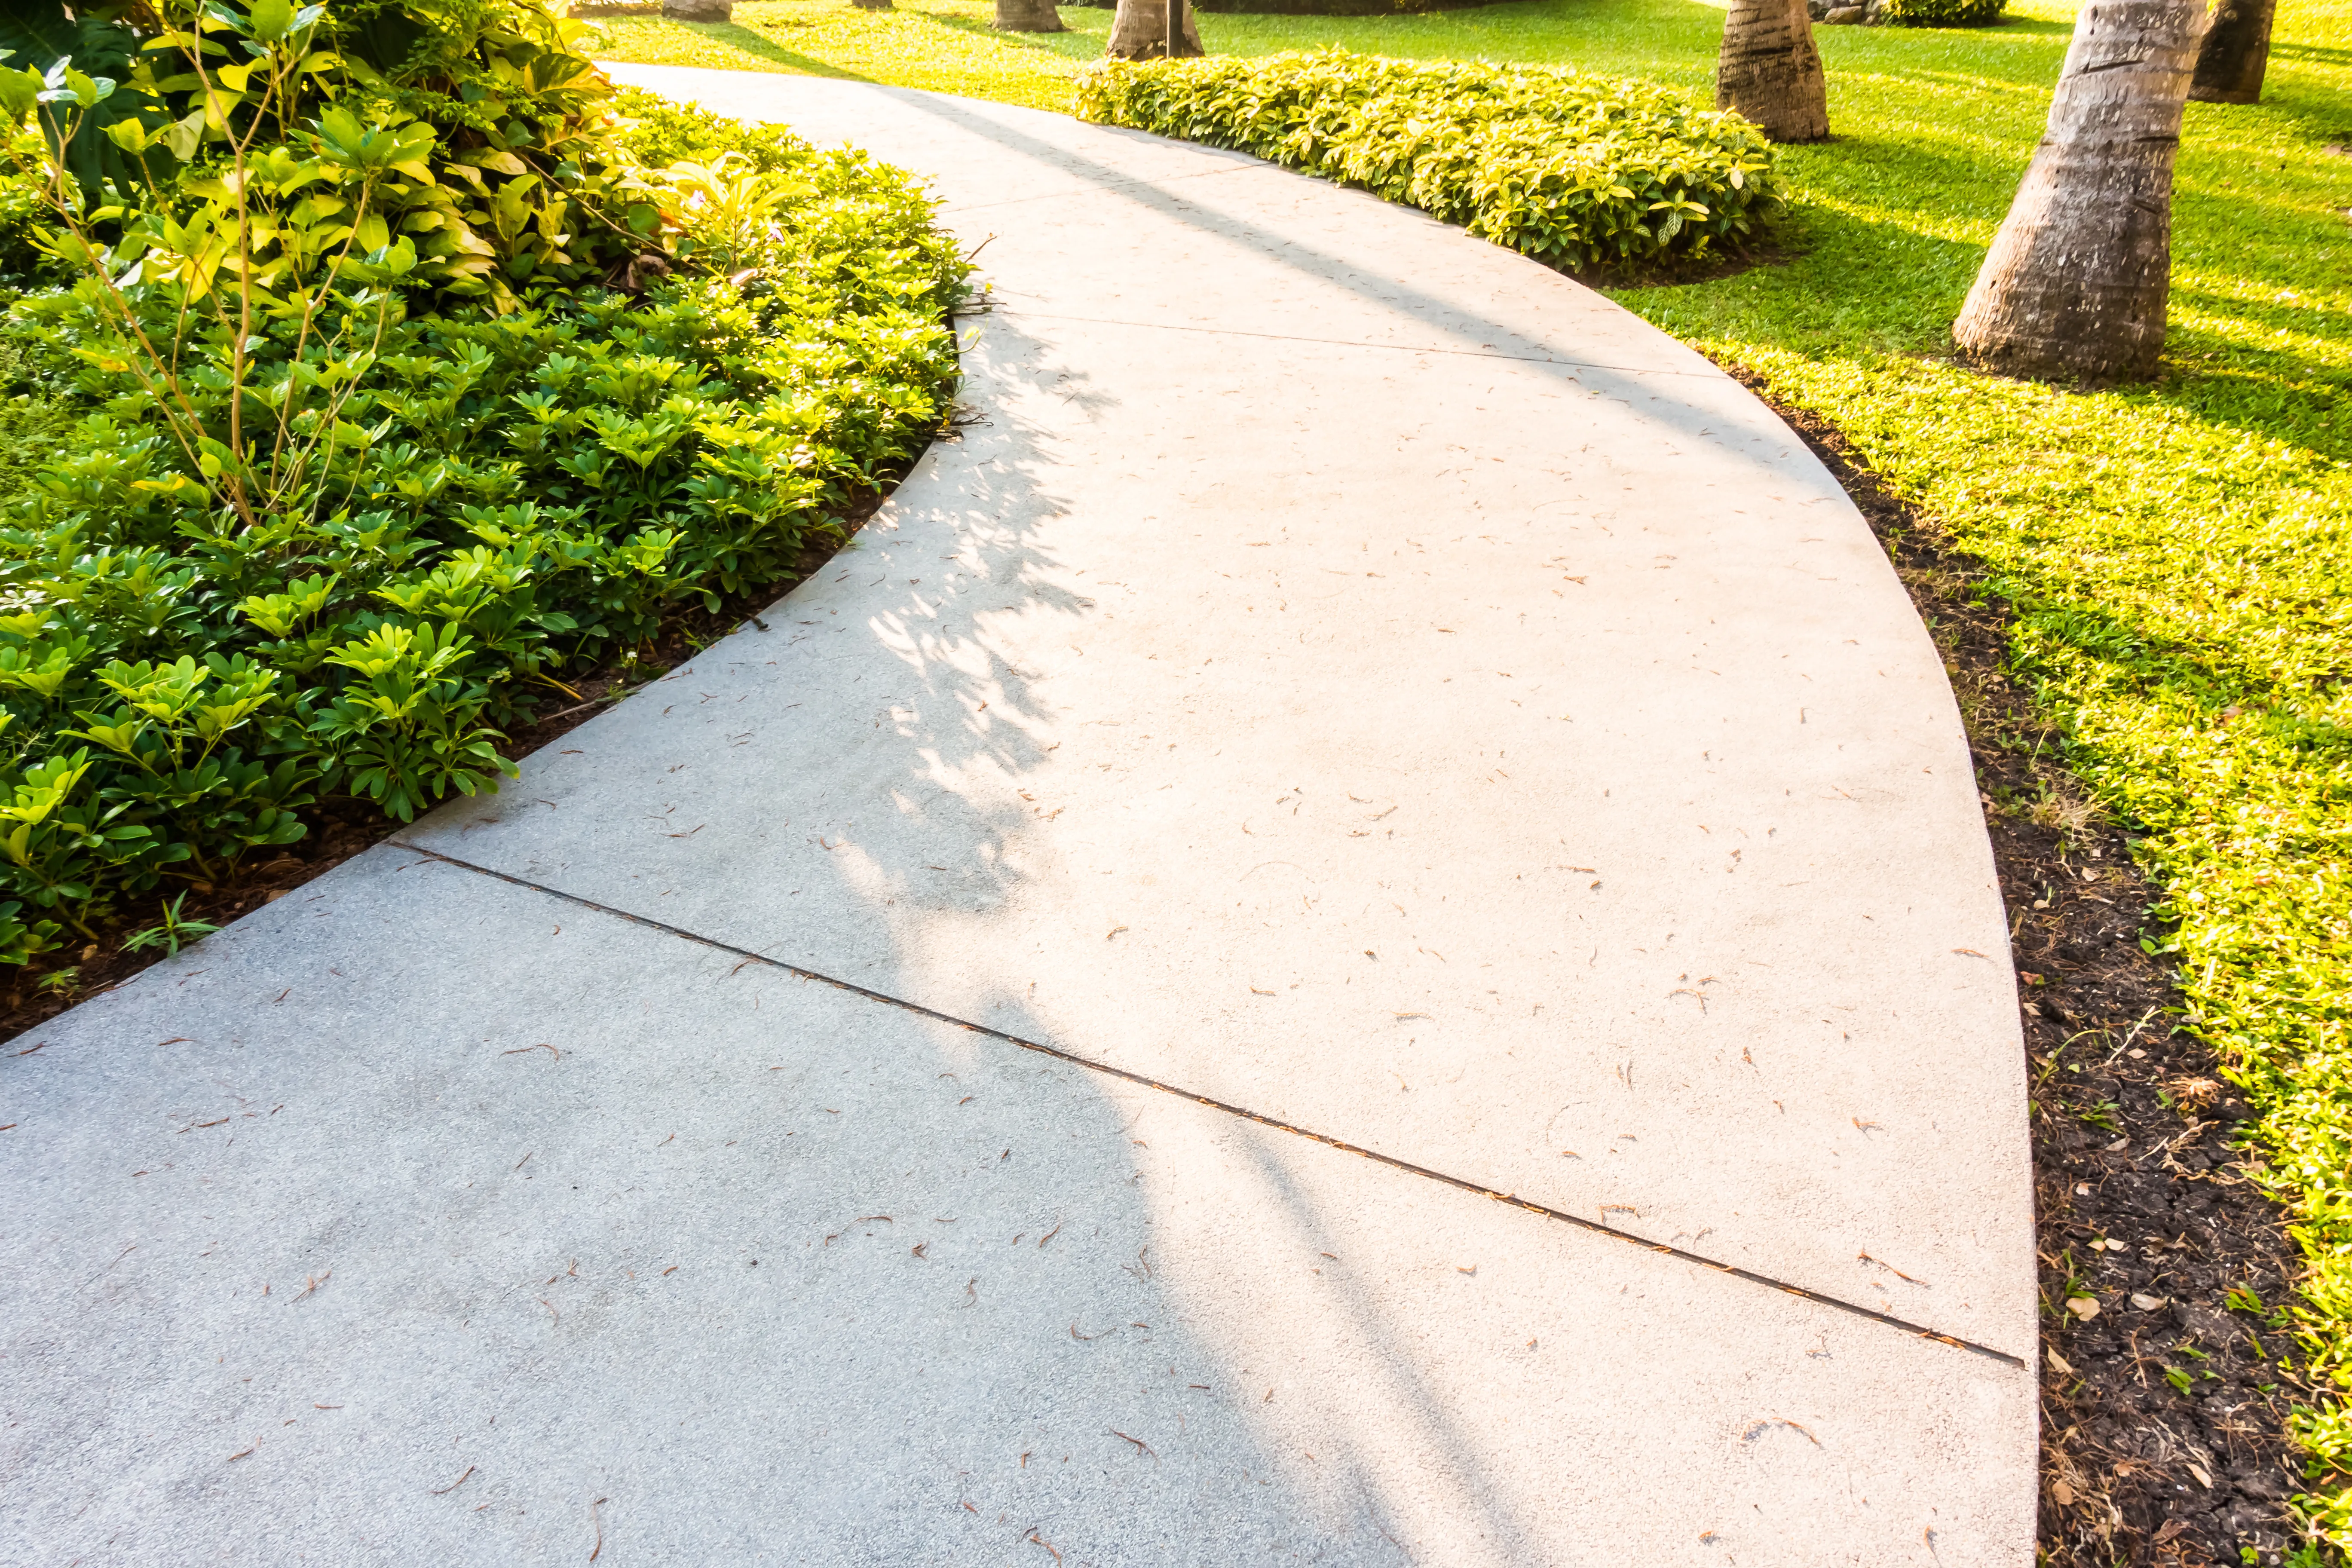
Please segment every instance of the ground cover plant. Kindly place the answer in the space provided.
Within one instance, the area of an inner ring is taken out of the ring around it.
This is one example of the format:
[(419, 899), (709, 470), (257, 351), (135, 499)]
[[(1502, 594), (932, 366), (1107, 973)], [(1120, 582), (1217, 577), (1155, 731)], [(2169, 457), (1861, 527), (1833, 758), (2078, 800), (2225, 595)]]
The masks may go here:
[(1737, 246), (1780, 206), (1771, 145), (1744, 119), (1701, 107), (1684, 93), (1643, 83), (1476, 62), (1419, 64), (1326, 49), (1248, 58), (1107, 60), (1080, 72), (1075, 99), (1078, 117), (1244, 151), (1275, 163), (1367, 188), (1555, 266), (1571, 269), (1704, 259), (1714, 250)]
[[(2003, 611), (2009, 670), (2051, 728), (2044, 744), (2129, 836), (2159, 899), (2133, 940), (2174, 965), (2184, 1017), (2244, 1091), (2246, 1168), (2285, 1205), (2307, 1270), (2293, 1302), (2209, 1303), (2279, 1347), (2272, 1315), (2284, 1310), (2312, 1357), (2300, 1400), (2304, 1506), (2315, 1530), (2341, 1547), (2352, 1530), (2352, 58), (2346, 0), (2283, 0), (2261, 106), (2189, 105), (2177, 173), (2171, 335), (2161, 379), (2142, 388), (2084, 394), (1978, 375), (1955, 363), (1947, 332), (2042, 131), (2073, 14), (2056, 0), (2020, 0), (1998, 26), (1820, 28), (1835, 138), (1779, 152), (1790, 203), (1779, 263), (1694, 284), (1613, 289), (1612, 297), (1841, 432), (1851, 451), (1974, 572), (1972, 591)], [(744, 0), (731, 29), (615, 22), (609, 52), (624, 58), (852, 76), (1067, 110), (1076, 72), (1101, 51), (1106, 14), (1066, 7), (1068, 35), (993, 38), (981, 3), (908, 0), (883, 16), (802, 0)], [(1367, 19), (1202, 16), (1210, 52), (1249, 57), (1327, 45), (1402, 58), (1558, 65), (1704, 91), (1714, 64), (1721, 13), (1682, 0), (1537, 0), (1417, 16)], [(2073, 1484), (2046, 1493), (2045, 1547), (2080, 1563), (2175, 1552)], [(2053, 1348), (2089, 1383), (2138, 1378), (2128, 1355), (2071, 1353), (2095, 1335), (2059, 1290), (2047, 1301)], [(2090, 1127), (2115, 1114), (2062, 1068), (2048, 1079), (2038, 1113)], [(2094, 1270), (2081, 1277), (2107, 1316), (2130, 1310)], [(2137, 1454), (2191, 1496), (2205, 1494), (2189, 1471)], [(2042, 810), (2043, 803), (1989, 790), (1996, 814)], [(2077, 938), (2055, 960), (2087, 967), (2099, 955)]]
[(66, 66), (0, 76), (0, 104), (20, 119), (11, 198), (40, 205), (0, 343), (15, 387), (0, 461), (0, 958), (20, 964), (95, 952), (110, 921), (155, 904), (166, 943), (186, 926), (181, 900), (232, 879), (247, 856), (302, 838), (324, 804), (357, 799), (394, 820), (511, 774), (504, 731), (581, 698), (583, 673), (630, 669), (677, 624), (786, 578), (812, 542), (841, 537), (848, 507), (931, 438), (954, 369), (946, 316), (963, 268), (916, 187), (887, 167), (612, 90), (543, 7), (513, 0), (322, 6), (151, 4), (120, 83)]

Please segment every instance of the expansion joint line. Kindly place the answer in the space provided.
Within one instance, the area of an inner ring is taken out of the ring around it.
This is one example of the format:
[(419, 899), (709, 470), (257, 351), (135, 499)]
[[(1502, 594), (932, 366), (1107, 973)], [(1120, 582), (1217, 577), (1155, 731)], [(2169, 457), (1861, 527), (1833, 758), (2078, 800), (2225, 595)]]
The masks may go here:
[(395, 838), (389, 844), (429, 859), (635, 924), (1065, 1062), (1086, 1070), (1183, 1099), (1240, 1119), (1298, 1137), (1615, 1241), (1778, 1291), (2020, 1369), (2026, 1363), (2016, 1356), (1860, 1304), (1666, 1244), (1422, 1165), (1038, 1041), (1032, 1040), (679, 927)]

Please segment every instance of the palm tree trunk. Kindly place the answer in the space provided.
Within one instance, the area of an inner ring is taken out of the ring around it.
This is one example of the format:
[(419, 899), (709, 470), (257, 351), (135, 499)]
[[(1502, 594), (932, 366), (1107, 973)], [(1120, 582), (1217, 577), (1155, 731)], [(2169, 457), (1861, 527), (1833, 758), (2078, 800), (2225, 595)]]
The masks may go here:
[(2149, 377), (2158, 366), (2166, 330), (2173, 171), (2191, 70), (2210, 21), (2201, 0), (2085, 0), (2054, 94), (2046, 132), (1954, 327), (1954, 339), (1969, 355), (1993, 370), (2036, 377), (2071, 376), (2091, 384)]
[(1198, 58), (1203, 54), (1192, 6), (1183, 0), (1118, 0), (1105, 55), (1110, 57), (1132, 59), (1159, 58), (1166, 55), (1168, 4), (1185, 4), (1181, 22), (1183, 45), (1178, 52), (1180, 57)]
[(1805, 0), (1731, 0), (1719, 54), (1716, 103), (1752, 120), (1775, 142), (1817, 142), (1829, 136), (1825, 79)]
[(2210, 29), (2200, 52), (2189, 97), (2196, 101), (2249, 104), (2259, 102), (2265, 72), (2274, 12), (2274, 0), (2221, 0)]
[(997, 29), (1028, 33), (1057, 33), (1068, 30), (1061, 21), (1052, 0), (996, 0), (993, 25)]

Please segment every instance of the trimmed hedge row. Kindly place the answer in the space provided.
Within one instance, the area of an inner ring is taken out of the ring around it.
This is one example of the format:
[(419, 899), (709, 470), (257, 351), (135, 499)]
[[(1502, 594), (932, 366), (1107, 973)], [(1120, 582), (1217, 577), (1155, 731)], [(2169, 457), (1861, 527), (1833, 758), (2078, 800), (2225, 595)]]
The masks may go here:
[(1991, 26), (2002, 21), (2008, 0), (1881, 0), (1875, 17), (1889, 25), (1926, 27)]
[(1672, 89), (1540, 68), (1472, 62), (1410, 62), (1332, 49), (1255, 58), (1098, 62), (1077, 77), (1078, 117), (1232, 149), (1367, 189), (1563, 269), (1695, 260), (1743, 237), (1782, 204), (1773, 147), (1758, 129), (1736, 114), (1706, 109)]

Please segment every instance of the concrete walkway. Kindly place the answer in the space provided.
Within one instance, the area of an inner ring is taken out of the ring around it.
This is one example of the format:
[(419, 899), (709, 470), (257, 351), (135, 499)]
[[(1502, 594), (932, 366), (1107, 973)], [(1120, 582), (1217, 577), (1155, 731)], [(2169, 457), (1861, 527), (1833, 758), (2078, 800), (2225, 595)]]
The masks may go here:
[(1785, 426), (1704, 361), (1585, 289), (1406, 210), (1230, 155), (1002, 106), (808, 79), (619, 67), (614, 75), (872, 151), (927, 174), (984, 267), (995, 308), (962, 323), (969, 416), (833, 567), (670, 679), (535, 757), (502, 795), (455, 808), (19, 1043), (1, 1062), (5, 1528), (9, 1563), (876, 1563), (2027, 1564), (2033, 1542), (2035, 1327), (2024, 1085), (2001, 908), (1958, 721), (1936, 652), (1858, 514)]

